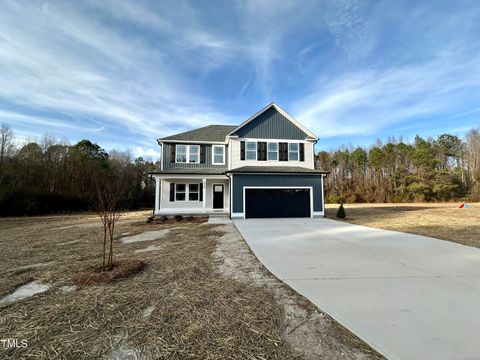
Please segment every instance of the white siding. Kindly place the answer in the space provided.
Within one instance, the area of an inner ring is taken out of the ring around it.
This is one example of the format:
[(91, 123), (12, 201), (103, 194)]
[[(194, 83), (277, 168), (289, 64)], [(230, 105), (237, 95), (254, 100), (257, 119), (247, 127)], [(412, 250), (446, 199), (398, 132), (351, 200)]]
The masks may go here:
[[(230, 153), (229, 156), (231, 160), (229, 163), (230, 164), (229, 169), (233, 169), (238, 168), (244, 166), (286, 166), (303, 167), (311, 169), (314, 169), (313, 143), (304, 141), (282, 140), (273, 140), (247, 139), (249, 140), (241, 139), (230, 139), (228, 149)], [(241, 141), (245, 141), (288, 142), (305, 142), (305, 161), (269, 161), (241, 160), (240, 143)]]
[[(163, 189), (161, 193), (162, 194), (160, 204), (160, 214), (164, 210), (168, 211), (170, 210), (181, 209), (182, 211), (189, 210), (200, 213), (204, 210), (202, 201), (195, 202), (185, 201), (170, 201), (170, 182), (185, 184), (195, 183), (202, 184), (202, 178), (196, 179), (185, 179), (178, 178), (174, 179), (162, 180)], [(206, 184), (206, 189), (203, 195), (206, 200), (206, 206), (205, 210), (208, 212), (212, 212), (213, 204), (213, 184), (224, 184), (224, 209), (229, 212), (230, 206), (230, 192), (228, 180), (220, 179), (207, 179)]]

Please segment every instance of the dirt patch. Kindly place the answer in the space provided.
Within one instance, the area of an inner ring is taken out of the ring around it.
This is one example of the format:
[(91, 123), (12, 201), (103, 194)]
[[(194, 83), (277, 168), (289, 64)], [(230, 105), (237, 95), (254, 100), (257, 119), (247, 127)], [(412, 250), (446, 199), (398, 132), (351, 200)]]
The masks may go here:
[(149, 241), (159, 239), (163, 237), (170, 232), (170, 229), (162, 229), (160, 230), (150, 231), (146, 231), (138, 234), (126, 237), (122, 237), (120, 240), (123, 244), (127, 244), (136, 242)]
[(198, 224), (205, 223), (208, 221), (208, 217), (203, 216), (195, 217), (191, 216), (185, 217), (169, 217), (165, 216), (159, 218), (149, 219), (148, 223), (152, 225), (167, 224), (185, 223), (189, 223)]
[(84, 272), (76, 274), (72, 277), (72, 282), (78, 286), (84, 286), (96, 284), (107, 284), (117, 280), (124, 279), (139, 273), (145, 268), (145, 263), (139, 260), (123, 260), (113, 264), (113, 269), (109, 271), (102, 271), (101, 267), (96, 267), (88, 269)]
[[(480, 248), (480, 203), (473, 203), (469, 209), (459, 209), (457, 203), (412, 203), (408, 204), (344, 204), (347, 216), (346, 221), (355, 224), (384, 229), (411, 233), (446, 240)], [(339, 205), (327, 204), (326, 209), (327, 217), (338, 220), (334, 215)]]

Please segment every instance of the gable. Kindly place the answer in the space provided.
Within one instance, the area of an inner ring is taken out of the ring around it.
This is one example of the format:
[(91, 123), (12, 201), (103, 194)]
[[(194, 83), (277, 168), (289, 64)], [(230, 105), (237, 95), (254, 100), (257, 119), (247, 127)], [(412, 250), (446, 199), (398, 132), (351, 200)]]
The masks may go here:
[(283, 114), (274, 106), (269, 106), (268, 108), (252, 119), (248, 120), (245, 124), (236, 129), (232, 135), (236, 135), (242, 138), (278, 139), (300, 140), (304, 140), (311, 135), (307, 133), (298, 126)]

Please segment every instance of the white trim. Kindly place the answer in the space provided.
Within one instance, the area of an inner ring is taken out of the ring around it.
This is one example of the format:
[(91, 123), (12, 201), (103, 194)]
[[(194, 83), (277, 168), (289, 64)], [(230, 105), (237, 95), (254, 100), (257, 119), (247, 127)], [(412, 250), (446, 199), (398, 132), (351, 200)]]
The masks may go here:
[[(225, 141), (226, 142), (209, 141), (191, 141), (183, 140), (177, 139), (179, 140), (161, 140), (162, 143), (166, 143), (191, 144), (221, 144), (225, 145), (229, 142)], [(160, 139), (156, 140), (159, 141)]]
[(326, 175), (322, 175), (321, 178), (321, 187), (322, 205), (322, 215), (325, 215), (325, 201), (324, 184), (324, 179)]
[(245, 218), (245, 214), (243, 212), (241, 213), (236, 212), (238, 213), (236, 213), (232, 212), (231, 214), (231, 218), (243, 218), (243, 219)]
[[(248, 161), (258, 161), (258, 141), (249, 140), (251, 141), (245, 141), (245, 160)], [(248, 143), (254, 143), (255, 145), (255, 159), (248, 159), (248, 152), (252, 152), (254, 150), (248, 150)]]
[(227, 213), (229, 212), (221, 209), (205, 208), (163, 208), (160, 210), (155, 212), (155, 215), (167, 214), (171, 215), (179, 213), (195, 213), (199, 214), (210, 213), (215, 214), (213, 213), (218, 213), (222, 214)]
[[(212, 209), (215, 210), (224, 210), (226, 209), (225, 204), (226, 206), (225, 197), (225, 192), (226, 190), (225, 183), (212, 183)], [(221, 185), (223, 190), (222, 193), (223, 203), (223, 207), (221, 208), (214, 208), (213, 206), (214, 188), (215, 185)]]
[(318, 217), (318, 216), (322, 216), (323, 218), (324, 214), (324, 211), (317, 211), (313, 213), (313, 216)]
[[(298, 143), (288, 143), (288, 161), (295, 161), (300, 162), (300, 147)], [(297, 159), (295, 160), (290, 159), (290, 152), (295, 153), (297, 153)], [(297, 151), (291, 151), (289, 146), (293, 144), (297, 144)]]
[(318, 137), (316, 136), (291, 116), (285, 111), (282, 109), (276, 104), (272, 102), (272, 103), (268, 105), (259, 111), (241, 124), (226, 136), (230, 136), (259, 116), (266, 111), (272, 107), (274, 108), (286, 118), (305, 133), (309, 137), (314, 138), (311, 140), (318, 140)]
[(160, 162), (161, 166), (160, 168), (163, 172), (164, 166), (164, 147), (163, 142), (159, 142), (157, 139), (157, 142), (160, 146)]
[(290, 143), (305, 143), (305, 144), (309, 143), (313, 143), (313, 141), (308, 140), (280, 139), (276, 139), (270, 138), (272, 139), (262, 138), (247, 138), (243, 137), (245, 138), (239, 138), (239, 141), (258, 142), (276, 142), (281, 143), (279, 142)]
[[(211, 149), (212, 155), (212, 165), (225, 165), (226, 155), (226, 149), (225, 145), (212, 145), (212, 151)], [(219, 163), (217, 163), (213, 160), (215, 160), (215, 148), (222, 148), (223, 150), (223, 162)]]
[[(196, 203), (200, 202), (199, 197), (201, 184), (197, 183), (175, 183), (174, 190), (174, 202)], [(184, 192), (180, 191), (179, 193), (184, 193), (185, 195), (185, 200), (177, 200), (176, 196), (177, 192), (177, 186), (180, 185), (185, 185), (185, 190)], [(198, 186), (198, 190), (197, 192), (193, 191), (192, 193), (199, 195), (197, 200), (190, 200), (190, 185), (196, 185)]]
[[(267, 143), (267, 161), (279, 162), (279, 142), (275, 141), (268, 141)], [(271, 144), (276, 144), (277, 150), (276, 149), (277, 159), (275, 160), (271, 160), (268, 158), (269, 156), (269, 152), (273, 152), (274, 151), (269, 151), (269, 145)]]
[(243, 217), (245, 220), (246, 216), (246, 189), (309, 189), (310, 201), (310, 218), (312, 218), (314, 214), (313, 207), (313, 187), (311, 186), (244, 186), (243, 189)]
[(155, 178), (155, 184), (156, 182), (155, 189), (155, 211), (158, 211), (160, 208), (160, 178), (156, 177)]
[(207, 182), (206, 178), (203, 178), (202, 181), (202, 197), (203, 207), (205, 210), (206, 206), (206, 201), (207, 197), (206, 190), (206, 182)]
[(223, 179), (228, 180), (228, 177), (225, 175), (204, 175), (200, 174), (196, 175), (191, 175), (179, 174), (172, 173), (168, 174), (154, 174), (152, 175), (161, 179), (204, 179), (202, 178), (209, 179)]
[[(233, 210), (233, 179), (234, 175), (232, 174), (230, 175), (229, 188), (230, 198), (229, 207), (229, 211)], [(233, 214), (233, 212), (231, 215), (232, 218)]]
[[(200, 164), (201, 156), (201, 145), (197, 144), (176, 144), (175, 147), (175, 163), (178, 164)], [(185, 156), (186, 156), (186, 160), (185, 162), (181, 162), (177, 161), (178, 150), (178, 146), (184, 146), (186, 147), (186, 151)], [(190, 155), (191, 157), (190, 148), (193, 146), (198, 146), (198, 154), (193, 154), (198, 156), (198, 162), (190, 162)]]

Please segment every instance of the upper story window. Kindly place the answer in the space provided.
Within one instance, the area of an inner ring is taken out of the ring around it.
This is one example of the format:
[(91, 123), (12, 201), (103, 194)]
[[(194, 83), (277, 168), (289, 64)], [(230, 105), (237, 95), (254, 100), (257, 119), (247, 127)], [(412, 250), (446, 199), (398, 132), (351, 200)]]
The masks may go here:
[(224, 165), (225, 163), (225, 146), (221, 145), (213, 145), (212, 148), (212, 164), (215, 165)]
[(291, 161), (298, 161), (299, 159), (299, 144), (297, 143), (289, 143), (288, 147), (289, 151), (289, 155), (288, 159)]
[(249, 160), (257, 160), (257, 143), (255, 142), (246, 142), (246, 159)]
[(179, 163), (199, 163), (200, 161), (200, 146), (198, 145), (176, 145), (176, 162)]
[(268, 143), (268, 160), (278, 160), (278, 143)]

